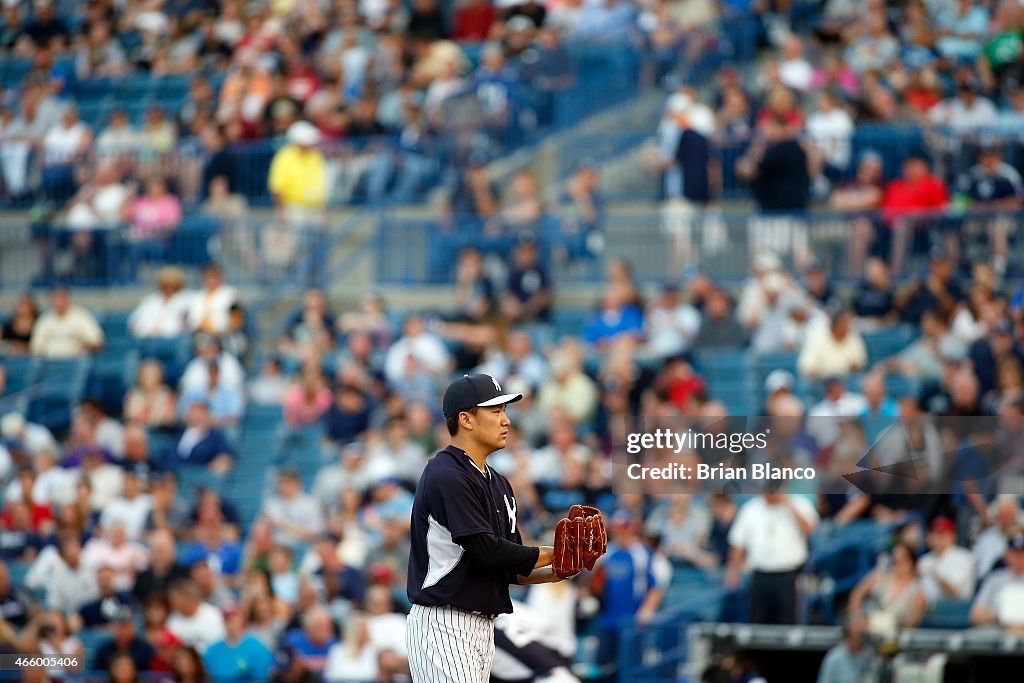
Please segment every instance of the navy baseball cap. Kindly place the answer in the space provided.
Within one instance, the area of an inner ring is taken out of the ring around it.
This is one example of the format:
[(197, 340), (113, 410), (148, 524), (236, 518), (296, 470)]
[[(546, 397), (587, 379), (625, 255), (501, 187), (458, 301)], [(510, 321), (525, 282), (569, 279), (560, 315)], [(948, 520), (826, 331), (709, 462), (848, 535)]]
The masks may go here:
[(486, 374), (467, 374), (451, 383), (446, 390), (443, 398), (442, 407), (443, 416), (447, 419), (475, 407), (490, 407), (503, 405), (516, 402), (522, 399), (523, 393), (505, 393), (495, 378)]

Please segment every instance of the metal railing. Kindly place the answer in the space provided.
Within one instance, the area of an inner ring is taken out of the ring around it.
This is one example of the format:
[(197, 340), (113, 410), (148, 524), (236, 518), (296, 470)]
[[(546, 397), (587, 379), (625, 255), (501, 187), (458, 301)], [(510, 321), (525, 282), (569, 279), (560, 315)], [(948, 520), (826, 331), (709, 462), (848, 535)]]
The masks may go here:
[(954, 210), (925, 214), (845, 213), (819, 210), (786, 214), (761, 213), (749, 210), (695, 210), (667, 203), (659, 211), (608, 213), (593, 231), (580, 231), (574, 217), (552, 214), (526, 225), (508, 225), (499, 217), (486, 220), (470, 216), (457, 216), (450, 219), (405, 219), (382, 211), (377, 224), (376, 282), (406, 285), (453, 282), (452, 262), (461, 248), (474, 247), (507, 264), (514, 245), (524, 232), (535, 236), (556, 282), (596, 283), (602, 279), (602, 262), (614, 257), (627, 260), (640, 281), (655, 282), (678, 277), (688, 267), (696, 267), (715, 278), (727, 281), (747, 277), (756, 254), (770, 251), (781, 257), (785, 266), (796, 271), (814, 257), (836, 279), (857, 279), (867, 258), (874, 255), (889, 263), (898, 279), (921, 273), (932, 247), (941, 246), (962, 262), (991, 261), (994, 242), (1005, 234), (1012, 259), (1024, 213), (962, 212)]
[(58, 281), (75, 286), (112, 287), (147, 283), (158, 267), (173, 264), (192, 271), (211, 260), (220, 263), (231, 283), (239, 285), (267, 285), (284, 279), (292, 283), (315, 279), (316, 273), (310, 262), (309, 254), (322, 254), (322, 244), (332, 229), (331, 225), (298, 225), (272, 219), (250, 217), (237, 220), (220, 220), (212, 216), (197, 214), (185, 217), (179, 226), (159, 238), (137, 239), (127, 223), (89, 230), (73, 230), (60, 218), (29, 223), (12, 217), (0, 217), (0, 286), (15, 287), (48, 286)]
[[(850, 138), (836, 140), (834, 146), (842, 152), (831, 159), (827, 183), (815, 187), (818, 198), (827, 199), (828, 193), (844, 180), (855, 175), (857, 162), (866, 151), (873, 151), (881, 157), (886, 179), (900, 177), (902, 161), (914, 150), (924, 150), (931, 156), (933, 172), (952, 183), (975, 163), (980, 142), (1001, 143), (1004, 160), (1018, 168), (1024, 167), (1024, 128), (1001, 124), (969, 129), (946, 126), (926, 127), (908, 124), (858, 124)], [(657, 121), (638, 121), (634, 129), (612, 133), (569, 132), (563, 137), (559, 162), (559, 177), (567, 177), (580, 159), (589, 158), (602, 164), (603, 194), (606, 199), (618, 201), (653, 201), (663, 197), (661, 170), (656, 159), (658, 155), (656, 135)], [(750, 135), (719, 134), (713, 140), (712, 157), (721, 169), (721, 199), (730, 200), (750, 198), (750, 186), (736, 174), (736, 163), (748, 150), (752, 141)]]

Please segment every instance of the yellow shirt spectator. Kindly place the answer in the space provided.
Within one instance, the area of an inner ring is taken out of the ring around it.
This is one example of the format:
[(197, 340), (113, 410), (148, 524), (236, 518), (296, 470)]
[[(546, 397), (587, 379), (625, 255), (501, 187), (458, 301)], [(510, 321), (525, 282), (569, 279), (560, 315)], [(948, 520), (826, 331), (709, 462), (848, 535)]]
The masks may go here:
[(301, 120), (290, 127), (287, 136), (289, 143), (276, 153), (271, 164), (268, 185), (270, 191), (285, 208), (322, 209), (327, 200), (326, 163), (324, 155), (314, 147), (320, 140), (319, 132), (313, 125)]

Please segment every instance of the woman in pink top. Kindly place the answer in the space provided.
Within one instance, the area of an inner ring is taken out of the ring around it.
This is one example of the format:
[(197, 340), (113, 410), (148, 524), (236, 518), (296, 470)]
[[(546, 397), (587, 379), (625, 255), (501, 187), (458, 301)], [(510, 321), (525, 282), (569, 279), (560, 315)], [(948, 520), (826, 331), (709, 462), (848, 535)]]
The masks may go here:
[(166, 238), (177, 228), (182, 219), (182, 207), (179, 199), (168, 191), (166, 179), (161, 176), (153, 176), (147, 181), (145, 194), (133, 200), (127, 208), (127, 219), (131, 222), (130, 235), (132, 240), (137, 241)]
[(288, 387), (285, 393), (283, 407), (284, 418), (287, 424), (292, 427), (301, 427), (316, 423), (332, 404), (332, 394), (319, 367), (306, 366), (303, 370), (299, 380)]

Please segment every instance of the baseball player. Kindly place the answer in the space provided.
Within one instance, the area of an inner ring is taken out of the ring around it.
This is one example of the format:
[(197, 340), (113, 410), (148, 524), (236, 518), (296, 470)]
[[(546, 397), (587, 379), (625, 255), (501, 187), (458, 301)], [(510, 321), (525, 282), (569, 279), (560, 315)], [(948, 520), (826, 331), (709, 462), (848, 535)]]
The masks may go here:
[[(523, 398), (521, 393), (505, 393), (493, 377), (483, 374), (466, 375), (450, 384), (444, 395), (442, 408), (452, 443), (430, 459), (419, 480), (412, 509), (411, 542), (407, 590), (412, 605), (406, 632), (410, 668), (414, 682), (488, 683), (494, 652), (494, 621), (497, 615), (513, 612), (508, 585), (552, 582), (575, 576), (586, 564), (582, 531), (588, 528), (583, 520), (561, 523), (562, 537), (556, 531), (555, 546), (525, 547), (517, 525), (517, 501), (509, 481), (486, 464), (488, 455), (505, 447), (510, 423), (505, 406)], [(586, 542), (604, 551), (603, 539)]]

